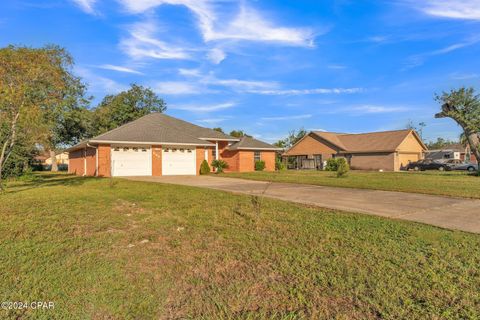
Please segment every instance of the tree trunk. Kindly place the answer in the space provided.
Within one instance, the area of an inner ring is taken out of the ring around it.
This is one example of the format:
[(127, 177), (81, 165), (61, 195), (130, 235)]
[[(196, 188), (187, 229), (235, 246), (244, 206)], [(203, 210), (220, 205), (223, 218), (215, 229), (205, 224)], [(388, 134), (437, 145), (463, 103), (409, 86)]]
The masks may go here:
[(52, 150), (50, 151), (51, 167), (51, 172), (58, 172), (58, 167), (56, 159), (56, 154), (54, 150)]

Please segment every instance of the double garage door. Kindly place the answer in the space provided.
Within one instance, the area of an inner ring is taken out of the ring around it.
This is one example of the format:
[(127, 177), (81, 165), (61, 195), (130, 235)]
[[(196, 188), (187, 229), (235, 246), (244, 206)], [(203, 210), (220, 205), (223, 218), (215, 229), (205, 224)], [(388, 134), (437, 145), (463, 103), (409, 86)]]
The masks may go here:
[[(111, 160), (111, 170), (113, 176), (152, 176), (152, 149), (149, 147), (128, 147), (124, 146), (112, 147)], [(162, 148), (162, 175), (196, 175), (196, 155), (195, 148), (175, 148)]]

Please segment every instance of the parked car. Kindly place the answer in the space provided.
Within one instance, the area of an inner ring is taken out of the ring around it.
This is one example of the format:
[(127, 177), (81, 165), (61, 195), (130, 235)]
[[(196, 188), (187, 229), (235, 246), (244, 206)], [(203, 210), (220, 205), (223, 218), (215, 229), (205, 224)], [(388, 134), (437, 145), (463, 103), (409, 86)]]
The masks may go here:
[(465, 162), (461, 160), (455, 159), (451, 159), (444, 162), (450, 167), (451, 170), (466, 170), (470, 172), (477, 171), (478, 169), (478, 164), (477, 164), (470, 162)]
[(443, 162), (427, 159), (423, 159), (425, 160), (421, 160), (414, 162), (409, 163), (406, 168), (408, 170), (422, 171), (429, 170), (449, 171), (451, 169), (449, 165)]

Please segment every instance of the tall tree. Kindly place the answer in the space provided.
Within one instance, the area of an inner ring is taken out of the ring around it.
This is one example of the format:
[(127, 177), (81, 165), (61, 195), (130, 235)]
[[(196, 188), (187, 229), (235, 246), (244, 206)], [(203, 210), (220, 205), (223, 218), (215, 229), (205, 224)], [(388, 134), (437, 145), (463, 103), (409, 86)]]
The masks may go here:
[(222, 133), (224, 133), (223, 129), (220, 127), (216, 127), (212, 129), (212, 130)]
[(237, 138), (241, 138), (245, 136), (250, 137), (251, 137), (251, 136), (247, 134), (242, 130), (233, 130), (228, 134), (231, 136)]
[(427, 148), (431, 150), (436, 150), (441, 149), (453, 144), (457, 143), (459, 142), (452, 141), (439, 137), (438, 137), (436, 141), (431, 141), (426, 144)]
[(137, 119), (147, 114), (154, 112), (163, 112), (167, 109), (165, 101), (157, 96), (150, 88), (146, 88), (135, 84), (132, 84), (130, 89), (115, 95), (107, 95), (99, 105), (95, 108), (93, 116), (92, 130), (91, 135), (94, 136), (100, 134)]
[(463, 129), (465, 137), (470, 145), (471, 152), (473, 152), (478, 163), (480, 160), (480, 95), (475, 93), (474, 88), (468, 88), (462, 87), (462, 88), (448, 92), (444, 92), (440, 95), (436, 95), (435, 100), (441, 104), (441, 111), (434, 116), (437, 118), (443, 118), (447, 117), (453, 119)]
[(66, 69), (72, 62), (71, 58), (63, 49), (53, 46), (36, 49), (25, 47), (10, 46), (0, 49), (0, 189), (2, 184), (3, 170), (21, 140), (23, 147), (32, 146), (36, 143), (48, 144), (51, 134), (51, 123), (45, 120), (47, 114), (51, 113), (63, 99), (68, 85)]
[(274, 145), (280, 148), (289, 149), (307, 134), (307, 132), (304, 128), (300, 128), (298, 131), (294, 130), (289, 132), (288, 136), (284, 139), (277, 141)]

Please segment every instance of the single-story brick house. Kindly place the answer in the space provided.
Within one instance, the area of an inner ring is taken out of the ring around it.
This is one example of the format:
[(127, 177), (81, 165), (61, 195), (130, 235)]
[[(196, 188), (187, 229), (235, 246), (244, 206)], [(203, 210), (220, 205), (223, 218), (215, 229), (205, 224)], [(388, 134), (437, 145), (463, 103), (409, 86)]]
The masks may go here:
[(185, 121), (160, 113), (152, 113), (136, 120), (74, 146), (68, 149), (69, 155), (69, 172), (86, 176), (151, 176), (174, 175), (198, 175), (201, 163), (205, 160), (210, 164), (215, 159), (221, 159), (227, 162), (230, 167), (224, 171), (240, 172), (254, 171), (254, 162), (258, 160), (265, 161), (265, 171), (275, 171), (275, 154), (278, 149), (271, 145), (250, 137), (236, 138), (208, 128), (201, 127)]
[(367, 170), (375, 170), (398, 171), (409, 163), (422, 159), (427, 148), (417, 133), (413, 130), (398, 130), (396, 131), (390, 131), (353, 134), (313, 131), (309, 133), (283, 154), (284, 158), (295, 157), (294, 168), (299, 169), (322, 169), (326, 160), (330, 158), (341, 157), (345, 157), (350, 165), (352, 169)]

